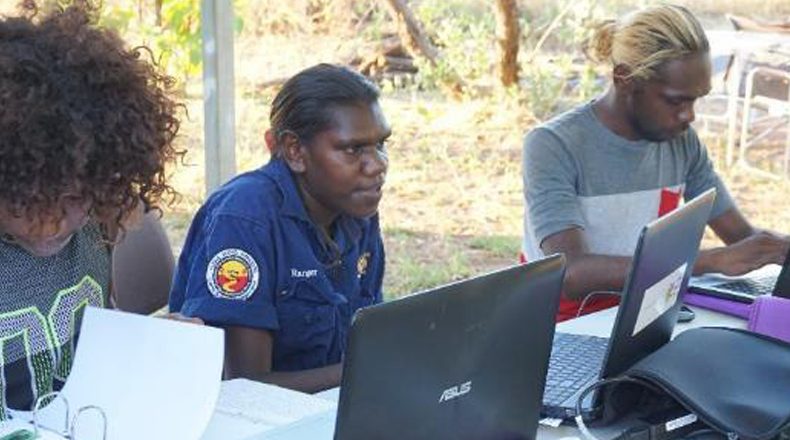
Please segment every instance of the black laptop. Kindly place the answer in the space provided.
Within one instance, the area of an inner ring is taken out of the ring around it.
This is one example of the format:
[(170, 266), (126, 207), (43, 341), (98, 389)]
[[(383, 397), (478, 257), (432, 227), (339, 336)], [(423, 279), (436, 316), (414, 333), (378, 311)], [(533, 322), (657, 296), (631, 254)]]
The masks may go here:
[(764, 295), (772, 295), (786, 298), (790, 298), (790, 251), (781, 266), (772, 264), (738, 277), (729, 277), (717, 274), (708, 274), (697, 277), (692, 277), (689, 286), (689, 291), (696, 293), (744, 303), (752, 303), (757, 296)]
[(554, 317), (557, 309), (564, 272), (564, 257), (555, 256), (528, 264), (513, 267), (357, 311), (353, 322), (344, 361), (344, 370), (337, 413), (324, 413), (272, 431), (253, 439), (331, 439), (348, 440), (367, 439), (535, 439), (543, 391), (554, 330)]
[[(542, 414), (546, 417), (564, 419), (576, 416), (576, 404), (582, 390), (600, 378), (616, 376), (633, 364), (670, 340), (681, 303), (681, 297), (687, 285), (715, 196), (715, 190), (711, 189), (672, 212), (652, 222), (644, 227), (639, 238), (610, 339), (557, 332), (555, 338), (543, 401)], [(595, 417), (599, 404), (599, 397), (594, 393), (582, 403), (582, 413)]]

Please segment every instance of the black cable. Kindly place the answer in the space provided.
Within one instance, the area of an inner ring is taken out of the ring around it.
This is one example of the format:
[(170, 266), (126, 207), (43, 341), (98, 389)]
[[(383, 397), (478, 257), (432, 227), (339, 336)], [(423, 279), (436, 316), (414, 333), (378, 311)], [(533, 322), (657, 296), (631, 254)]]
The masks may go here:
[(718, 434), (719, 436), (723, 436), (723, 434), (719, 433), (711, 428), (701, 428), (686, 434), (685, 433), (684, 439), (687, 440), (692, 440), (697, 437), (706, 434)]
[(602, 387), (617, 383), (631, 383), (643, 386), (658, 394), (662, 394), (662, 391), (652, 384), (639, 379), (627, 376), (617, 377), (599, 380), (589, 385), (583, 389), (578, 398), (575, 405), (576, 416), (575, 417), (576, 424), (583, 436), (589, 440), (598, 440), (589, 430), (585, 424), (582, 406), (584, 399), (593, 391)]

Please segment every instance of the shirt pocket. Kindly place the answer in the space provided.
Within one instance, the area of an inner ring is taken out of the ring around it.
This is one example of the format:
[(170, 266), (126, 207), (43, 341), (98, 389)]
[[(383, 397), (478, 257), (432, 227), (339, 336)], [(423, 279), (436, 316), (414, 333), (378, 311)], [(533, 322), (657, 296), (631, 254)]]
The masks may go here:
[(321, 366), (332, 360), (332, 349), (336, 344), (339, 328), (338, 306), (346, 302), (345, 298), (333, 292), (329, 283), (322, 283), (317, 279), (303, 279), (295, 281), (278, 295), (278, 302), (277, 306), (279, 325), (275, 338), (283, 355), (292, 359), (301, 358), (299, 364), (315, 366)]
[(352, 313), (361, 308), (376, 304), (381, 301), (378, 297), (378, 292), (376, 291), (374, 279), (367, 276), (363, 278), (359, 289), (359, 293), (352, 302)]

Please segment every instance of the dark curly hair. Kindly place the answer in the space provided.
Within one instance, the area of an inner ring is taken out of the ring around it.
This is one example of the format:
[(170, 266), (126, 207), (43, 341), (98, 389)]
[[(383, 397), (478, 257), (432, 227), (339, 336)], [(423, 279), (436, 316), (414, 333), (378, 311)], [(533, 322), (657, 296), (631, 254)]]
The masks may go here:
[(38, 17), (35, 3), (28, 0), (21, 5), (23, 17), (0, 17), (0, 204), (17, 216), (24, 215), (37, 220), (54, 214), (63, 196), (74, 196), (90, 202), (90, 216), (106, 226), (123, 228), (122, 222), (143, 204), (146, 210), (157, 209), (160, 202), (174, 200), (176, 193), (165, 181), (165, 165), (184, 155), (172, 145), (179, 129), (179, 121), (176, 116), (182, 106), (169, 96), (174, 84), (173, 79), (158, 71), (155, 64), (144, 59), (143, 54), (151, 55), (145, 48), (128, 49), (115, 31), (95, 26), (96, 10), (83, 0)]

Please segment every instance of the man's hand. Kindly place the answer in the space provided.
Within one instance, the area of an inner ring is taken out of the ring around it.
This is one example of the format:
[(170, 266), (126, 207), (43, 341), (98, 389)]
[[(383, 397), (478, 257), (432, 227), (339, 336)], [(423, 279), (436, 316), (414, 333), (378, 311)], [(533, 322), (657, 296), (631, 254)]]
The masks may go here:
[(705, 272), (717, 272), (731, 276), (739, 276), (768, 264), (783, 264), (785, 258), (790, 247), (790, 238), (767, 231), (761, 231), (728, 246), (708, 251), (709, 264), (705, 268)]

